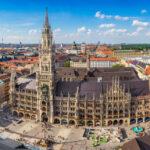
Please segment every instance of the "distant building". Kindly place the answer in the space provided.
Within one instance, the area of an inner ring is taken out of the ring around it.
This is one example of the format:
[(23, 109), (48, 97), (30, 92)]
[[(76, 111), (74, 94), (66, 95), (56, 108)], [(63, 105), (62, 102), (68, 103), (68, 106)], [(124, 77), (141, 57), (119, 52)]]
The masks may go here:
[[(119, 63), (117, 59), (115, 58), (109, 58), (105, 57), (107, 58), (99, 57), (91, 57), (89, 58), (90, 68), (110, 68), (114, 65)], [(87, 68), (88, 64), (87, 65), (88, 60), (83, 61), (81, 60), (77, 61), (70, 61), (70, 67), (85, 68)]]
[(5, 104), (9, 102), (9, 97), (10, 83), (10, 73), (1, 73), (0, 76), (0, 106), (1, 104), (1, 107), (4, 102)]
[(82, 43), (81, 46), (81, 53), (85, 54), (86, 52), (86, 43)]
[(81, 48), (74, 42), (73, 41), (72, 48), (71, 49), (67, 49), (66, 52), (68, 54), (76, 54), (76, 55), (80, 53), (81, 53)]
[(117, 59), (115, 58), (106, 58), (96, 57), (98, 58), (94, 57), (91, 57), (90, 60), (90, 67), (93, 68), (104, 68), (102, 67), (106, 68), (105, 67), (109, 68), (118, 63), (119, 63)]
[(101, 45), (97, 47), (96, 52), (95, 52), (97, 56), (102, 57), (113, 57), (114, 53), (113, 50), (108, 47), (109, 46), (103, 45)]
[(140, 51), (126, 50), (115, 50), (114, 53), (114, 57), (119, 58), (117, 59), (126, 58), (124, 57), (128, 58), (129, 56), (129, 58), (133, 57), (137, 57), (150, 56), (150, 52), (148, 51), (142, 52), (144, 51)]
[(70, 67), (77, 68), (87, 68), (87, 62), (85, 61), (80, 60), (78, 61), (70, 61)]

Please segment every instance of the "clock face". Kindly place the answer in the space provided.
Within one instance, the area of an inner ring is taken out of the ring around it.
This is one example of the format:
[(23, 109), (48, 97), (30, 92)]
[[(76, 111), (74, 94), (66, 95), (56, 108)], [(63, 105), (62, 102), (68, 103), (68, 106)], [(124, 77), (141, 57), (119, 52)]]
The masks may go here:
[(44, 56), (43, 61), (47, 61), (47, 58), (45, 57)]

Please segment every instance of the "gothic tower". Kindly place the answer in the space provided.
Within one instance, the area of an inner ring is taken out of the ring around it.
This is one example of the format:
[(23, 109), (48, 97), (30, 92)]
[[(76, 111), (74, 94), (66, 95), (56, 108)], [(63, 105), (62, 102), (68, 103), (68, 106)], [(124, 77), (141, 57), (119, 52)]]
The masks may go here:
[(42, 45), (39, 54), (39, 70), (37, 74), (37, 88), (38, 104), (38, 108), (39, 112), (38, 119), (40, 121), (46, 122), (53, 123), (53, 101), (54, 79), (54, 50), (52, 37), (52, 33), (51, 28), (49, 24), (48, 14), (48, 10), (46, 10), (45, 20), (43, 29), (42, 34)]

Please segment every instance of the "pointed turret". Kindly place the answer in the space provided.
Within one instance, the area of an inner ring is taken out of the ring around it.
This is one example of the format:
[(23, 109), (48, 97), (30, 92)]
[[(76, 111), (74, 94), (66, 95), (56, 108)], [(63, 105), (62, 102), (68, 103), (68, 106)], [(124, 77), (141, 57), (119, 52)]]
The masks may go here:
[(49, 26), (50, 28), (49, 23), (48, 10), (48, 8), (46, 8), (45, 20), (44, 27), (48, 27), (49, 29)]
[(52, 46), (52, 33), (51, 28), (49, 23), (48, 10), (47, 8), (46, 10), (45, 17), (43, 30), (42, 35), (42, 49), (45, 50), (49, 50)]

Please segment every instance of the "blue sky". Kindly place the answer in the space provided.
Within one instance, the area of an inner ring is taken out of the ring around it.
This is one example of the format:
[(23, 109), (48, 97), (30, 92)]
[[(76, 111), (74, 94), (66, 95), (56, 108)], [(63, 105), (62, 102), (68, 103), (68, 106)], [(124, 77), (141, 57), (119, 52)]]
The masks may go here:
[(102, 43), (150, 43), (150, 0), (85, 0), (22, 0), (0, 0), (0, 39), (3, 38), (5, 43), (19, 43), (20, 41), (23, 43), (40, 43), (41, 37), (41, 31), (43, 23), (45, 8), (48, 7), (49, 11), (50, 22), (53, 30), (54, 38), (55, 42), (64, 43), (72, 43), (73, 41), (82, 42), (86, 42), (90, 43), (99, 41)]

